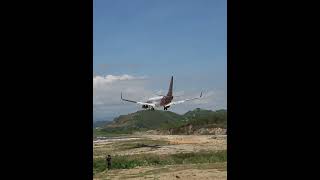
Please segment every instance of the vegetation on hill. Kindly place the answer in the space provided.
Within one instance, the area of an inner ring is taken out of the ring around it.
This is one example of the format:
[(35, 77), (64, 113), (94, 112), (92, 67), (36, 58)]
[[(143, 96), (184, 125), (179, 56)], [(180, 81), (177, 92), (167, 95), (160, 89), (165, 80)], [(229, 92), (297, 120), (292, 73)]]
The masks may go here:
[(158, 130), (163, 131), (172, 130), (177, 133), (183, 133), (186, 126), (190, 126), (191, 125), (194, 130), (202, 128), (227, 128), (227, 110), (219, 110), (215, 111), (200, 109), (198, 108), (181, 115), (168, 111), (157, 111), (143, 110), (133, 113), (126, 115), (122, 115), (114, 119), (114, 121), (103, 126), (102, 126), (100, 130), (96, 130), (96, 134), (130, 134), (136, 131)]
[(135, 131), (144, 131), (152, 129), (166, 129), (170, 127), (176, 127), (182, 124), (183, 123), (181, 120), (181, 115), (168, 111), (157, 111), (144, 110), (126, 115), (122, 115), (117, 118), (116, 117), (112, 123), (107, 125), (102, 128), (103, 130), (112, 133), (117, 133), (122, 134), (131, 133)]
[(190, 111), (184, 114), (184, 118), (187, 119), (186, 124), (191, 124), (195, 127), (214, 127), (227, 128), (227, 110), (218, 110), (216, 111), (204, 110), (197, 108), (196, 110)]
[(219, 128), (226, 129), (227, 127), (227, 111), (225, 110), (219, 110), (215, 111), (205, 110), (197, 108), (197, 109), (188, 112), (183, 115), (183, 122), (185, 122), (181, 125), (182, 126), (169, 128), (170, 134), (192, 134), (197, 132), (201, 134), (214, 134), (218, 133), (218, 131), (214, 131), (215, 128)]

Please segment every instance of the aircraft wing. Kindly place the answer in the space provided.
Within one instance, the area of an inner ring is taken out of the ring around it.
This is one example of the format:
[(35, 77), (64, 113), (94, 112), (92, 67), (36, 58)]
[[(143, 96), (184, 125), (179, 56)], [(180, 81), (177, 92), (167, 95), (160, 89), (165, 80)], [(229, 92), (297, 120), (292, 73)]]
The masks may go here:
[(142, 102), (136, 101), (125, 99), (122, 97), (122, 92), (121, 95), (121, 100), (134, 103), (142, 105), (146, 105), (150, 106), (155, 107), (155, 104)]
[(188, 99), (178, 101), (172, 102), (166, 105), (166, 106), (170, 106), (183, 103), (187, 101), (195, 100), (196, 99), (200, 99), (202, 97), (202, 93), (201, 91), (200, 97), (199, 97)]

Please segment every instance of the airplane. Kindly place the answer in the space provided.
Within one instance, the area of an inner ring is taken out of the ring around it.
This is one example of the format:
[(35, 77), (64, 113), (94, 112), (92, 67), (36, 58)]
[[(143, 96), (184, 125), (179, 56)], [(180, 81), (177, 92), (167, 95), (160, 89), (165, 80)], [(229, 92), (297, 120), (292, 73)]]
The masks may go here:
[(162, 107), (163, 107), (164, 110), (168, 110), (168, 109), (170, 106), (178, 104), (197, 99), (200, 99), (202, 96), (202, 91), (199, 97), (188, 99), (186, 99), (178, 101), (172, 101), (174, 96), (173, 95), (173, 77), (172, 75), (171, 79), (168, 92), (167, 95), (159, 95), (156, 97), (149, 98), (146, 102), (142, 102), (130, 100), (128, 99), (124, 99), (121, 91), (121, 100), (129, 102), (134, 103), (141, 105), (143, 109), (148, 109), (155, 110), (155, 108), (158, 109)]

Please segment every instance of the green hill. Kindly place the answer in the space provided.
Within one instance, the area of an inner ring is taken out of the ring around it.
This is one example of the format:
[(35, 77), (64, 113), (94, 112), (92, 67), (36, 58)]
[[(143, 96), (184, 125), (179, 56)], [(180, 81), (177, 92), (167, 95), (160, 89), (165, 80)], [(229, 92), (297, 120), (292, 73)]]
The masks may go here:
[(227, 110), (216, 110), (218, 111), (205, 110), (197, 108), (197, 109), (188, 112), (184, 114), (185, 121), (189, 122), (186, 124), (191, 124), (195, 127), (211, 127), (227, 128)]
[(183, 133), (186, 126), (192, 125), (192, 128), (195, 130), (202, 128), (227, 128), (227, 110), (220, 110), (214, 111), (201, 109), (197, 108), (197, 109), (188, 112), (183, 115), (181, 115), (168, 111), (162, 111), (158, 110), (154, 111), (146, 110), (137, 111), (137, 112), (126, 115), (122, 115), (116, 118), (110, 123), (102, 127), (101, 131), (112, 134), (124, 134), (131, 133), (137, 131), (158, 130), (163, 131), (167, 131), (169, 130), (177, 134)]
[(152, 129), (166, 129), (172, 127), (178, 127), (178, 126), (183, 124), (182, 117), (181, 115), (168, 111), (158, 111), (142, 110), (137, 112), (126, 115), (122, 115), (117, 118), (115, 118), (113, 122), (103, 127), (102, 129), (111, 133), (131, 133), (135, 131), (144, 131)]
[(169, 128), (170, 133), (173, 134), (192, 134), (196, 132), (203, 132), (199, 134), (206, 134), (210, 131), (213, 131), (214, 128), (218, 128), (227, 129), (227, 110), (220, 110), (214, 111), (201, 109), (197, 108), (197, 109), (188, 112), (183, 115), (183, 124), (177, 127), (175, 127)]
[(93, 128), (100, 128), (98, 127), (104, 126), (112, 122), (108, 121), (94, 121), (93, 124)]

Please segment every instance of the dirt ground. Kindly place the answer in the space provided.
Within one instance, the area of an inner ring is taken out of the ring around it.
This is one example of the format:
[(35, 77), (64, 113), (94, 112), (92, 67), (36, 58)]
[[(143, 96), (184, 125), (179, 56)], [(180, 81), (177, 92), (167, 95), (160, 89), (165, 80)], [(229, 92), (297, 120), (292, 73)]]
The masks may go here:
[(124, 179), (137, 180), (146, 179), (169, 180), (175, 180), (179, 179), (186, 180), (226, 180), (227, 176), (226, 163), (218, 163), (214, 164), (196, 164), (178, 165), (174, 165), (158, 167), (140, 167), (131, 169), (113, 170), (103, 172), (97, 175), (93, 180), (117, 180)]
[[(184, 152), (190, 152), (222, 150), (227, 150), (227, 135), (141, 135), (139, 136), (125, 138), (118, 141), (112, 140), (98, 141), (94, 142), (94, 157), (105, 157), (106, 152), (111, 152), (112, 155), (129, 155), (153, 153), (158, 154), (174, 154)], [(151, 179), (168, 180), (173, 179), (194, 180), (192, 179), (203, 180), (207, 179), (214, 180), (223, 180), (227, 179), (227, 162), (222, 163), (202, 164), (188, 164), (176, 165), (139, 167), (131, 169), (118, 169), (102, 172), (95, 175), (94, 179), (98, 180), (111, 179), (130, 179), (134, 180), (143, 179)], [(122, 144), (136, 143), (142, 141), (150, 142), (151, 140), (157, 142), (163, 142), (158, 148), (147, 147), (124, 149), (123, 150), (119, 149), (117, 145)]]
[[(156, 140), (165, 141), (169, 142), (165, 145), (162, 145), (158, 148), (144, 147), (121, 151), (115, 150), (114, 151), (113, 155), (130, 155), (147, 153), (162, 154), (188, 153), (189, 152), (209, 151), (216, 150), (223, 150), (227, 149), (227, 135), (142, 135), (139, 137), (129, 138), (133, 140), (141, 139)], [(111, 141), (113, 142), (107, 141), (100, 141), (94, 143), (94, 149), (98, 150), (107, 151), (113, 151), (111, 146), (117, 142)]]

